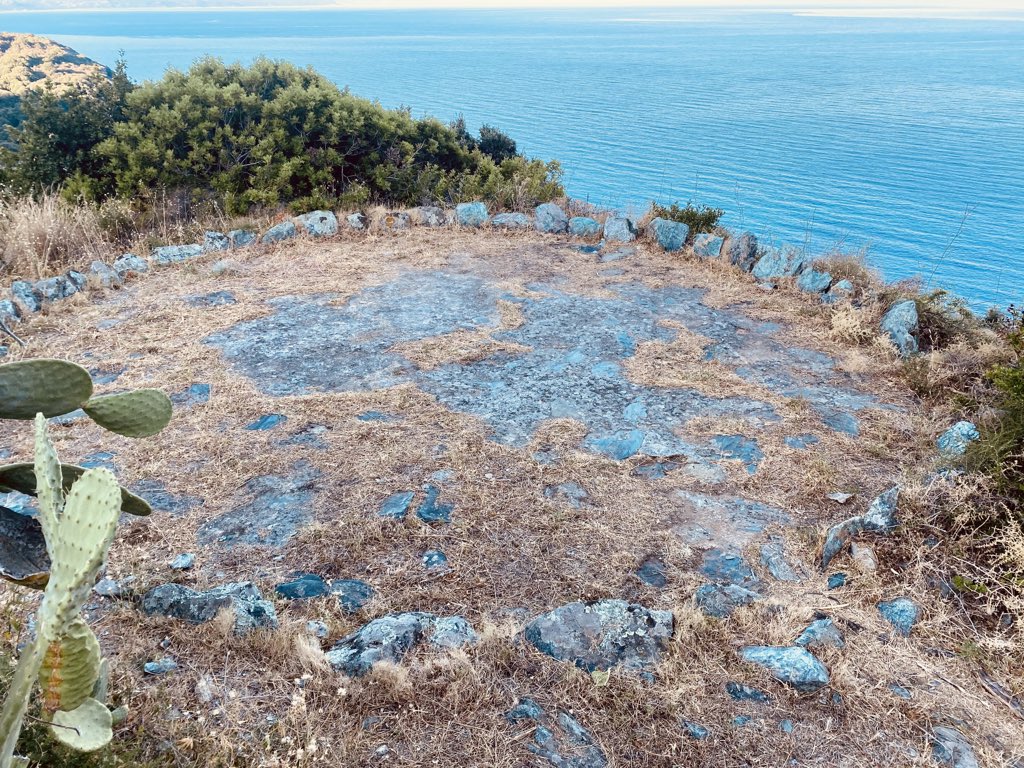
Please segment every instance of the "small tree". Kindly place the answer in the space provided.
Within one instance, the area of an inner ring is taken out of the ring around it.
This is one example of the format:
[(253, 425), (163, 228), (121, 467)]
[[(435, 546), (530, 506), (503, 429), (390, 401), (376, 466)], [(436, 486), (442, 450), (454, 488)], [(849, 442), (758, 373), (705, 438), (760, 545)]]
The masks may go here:
[(509, 136), (498, 129), (488, 125), (483, 125), (479, 132), (480, 138), (478, 144), (480, 150), (499, 164), (505, 160), (513, 158), (518, 155), (516, 142)]

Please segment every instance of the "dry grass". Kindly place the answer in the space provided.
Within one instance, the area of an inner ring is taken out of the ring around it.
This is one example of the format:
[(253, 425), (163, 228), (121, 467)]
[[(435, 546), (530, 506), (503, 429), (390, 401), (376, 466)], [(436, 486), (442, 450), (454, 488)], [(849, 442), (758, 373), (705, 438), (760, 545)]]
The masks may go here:
[[(926, 547), (928, 502), (913, 494), (905, 534), (873, 541), (881, 567), (874, 573), (856, 575), (844, 591), (831, 592), (813, 565), (824, 525), (860, 511), (893, 480), (922, 478), (929, 468), (936, 425), (900, 383), (885, 352), (858, 346), (855, 354), (877, 360), (884, 375), (858, 377), (857, 383), (903, 410), (863, 412), (860, 440), (822, 430), (818, 418), (798, 399), (778, 403), (783, 421), (756, 434), (765, 457), (756, 475), (731, 467), (726, 485), (713, 489), (684, 474), (652, 482), (633, 476), (634, 461), (615, 462), (580, 450), (586, 427), (569, 419), (543, 423), (526, 449), (498, 445), (479, 419), (451, 411), (410, 385), (372, 392), (269, 397), (202, 341), (210, 333), (269, 313), (274, 296), (331, 292), (343, 299), (413, 268), (471, 271), (522, 296), (557, 278), (558, 290), (603, 295), (617, 282), (709, 287), (706, 301), (741, 306), (750, 317), (782, 323), (778, 338), (844, 358), (850, 347), (834, 337), (812, 299), (781, 291), (769, 295), (730, 277), (732, 268), (647, 250), (619, 263), (621, 277), (601, 274), (608, 266), (537, 233), (507, 235), (419, 229), (407, 233), (345, 234), (329, 242), (238, 252), (239, 269), (213, 276), (204, 263), (159, 272), (107, 296), (73, 297), (21, 328), (29, 346), (14, 356), (60, 355), (128, 368), (109, 389), (157, 385), (175, 393), (200, 380), (213, 384), (210, 403), (178, 411), (169, 429), (153, 439), (131, 442), (78, 423), (53, 429), (59, 452), (70, 461), (98, 450), (115, 450), (119, 475), (126, 484), (157, 477), (173, 492), (201, 497), (205, 504), (180, 517), (163, 512), (121, 526), (108, 570), (113, 577), (134, 574), (137, 593), (173, 578), (198, 588), (251, 578), (267, 592), (297, 570), (370, 581), (378, 595), (360, 617), (343, 614), (333, 600), (278, 604), (282, 630), (235, 639), (220, 622), (193, 628), (169, 619), (143, 619), (132, 600), (102, 601), (92, 621), (115, 670), (115, 689), (133, 710), (125, 729), (145, 729), (151, 750), (179, 766), (508, 766), (540, 765), (525, 749), (533, 730), (503, 718), (519, 696), (531, 696), (551, 712), (569, 711), (595, 735), (614, 766), (906, 765), (927, 765), (929, 725), (964, 720), (984, 766), (1021, 753), (1022, 723), (978, 681), (979, 664), (1011, 691), (1024, 685), (1013, 659), (1021, 647), (1017, 631), (973, 627), (956, 604), (943, 600), (931, 581), (945, 551)], [(798, 585), (772, 583), (770, 598), (723, 622), (704, 618), (691, 607), (701, 554), (672, 531), (680, 512), (675, 490), (721, 491), (779, 506), (793, 519), (780, 533), (810, 576)], [(521, 640), (525, 619), (572, 600), (619, 597), (676, 613), (677, 636), (653, 683), (616, 669), (604, 686), (576, 668), (541, 655)], [(323, 649), (371, 617), (406, 609), (465, 615), (485, 636), (477, 647), (449, 654), (422, 649), (357, 681), (324, 669), (320, 646), (302, 634), (306, 619), (322, 619), (331, 630)], [(198, 547), (196, 528), (247, 499), (240, 487), (251, 477), (283, 471), (300, 459), (320, 471), (311, 522), (281, 549)], [(835, 617), (847, 634), (848, 650), (823, 654), (834, 683), (819, 695), (799, 696), (737, 661), (736, 648), (747, 643), (789, 643), (818, 612)], [(702, 339), (680, 333), (674, 343), (642, 346), (629, 374), (638, 380), (753, 396), (720, 370), (704, 370), (695, 361)], [(385, 523), (374, 515), (381, 501), (396, 490), (417, 489), (440, 468), (453, 471), (443, 496), (456, 504), (452, 525), (434, 529), (419, 522)], [(874, 607), (879, 599), (910, 593), (923, 606), (926, 618), (910, 640), (893, 639)], [(486, 333), (467, 338), (454, 334), (416, 346), (417, 362), (428, 366), (490, 353)], [(654, 552), (667, 562), (670, 585), (657, 591), (636, 580), (633, 570)], [(739, 680), (771, 691), (769, 705), (736, 704), (723, 691), (726, 680)], [(202, 311), (183, 303), (182, 296), (231, 289), (239, 303)], [(544, 495), (545, 487), (573, 481), (589, 492), (580, 510)], [(308, 424), (324, 424), (327, 451), (280, 442)], [(170, 653), (182, 671), (156, 680), (142, 677), (141, 662)], [(28, 433), (5, 424), (0, 435), (18, 460), (31, 455)], [(446, 551), (453, 568), (439, 576), (423, 571), (419, 557), (433, 547)], [(270, 411), (290, 417), (284, 428), (250, 433), (240, 427)], [(807, 431), (821, 434), (821, 443), (806, 452), (786, 447), (783, 436)], [(182, 550), (200, 553), (195, 571), (173, 575), (166, 563)], [(689, 741), (678, 724), (685, 717), (713, 730), (708, 742)], [(364, 423), (355, 417), (368, 408), (400, 416), (394, 423)], [(695, 420), (686, 429), (700, 435), (740, 426)], [(858, 495), (842, 508), (824, 495), (840, 488)], [(907, 702), (888, 691), (894, 681), (914, 690)], [(558, 462), (543, 465), (531, 456), (538, 450), (558, 455)], [(512, 308), (504, 309), (503, 328), (522, 321)], [(792, 736), (778, 729), (783, 718), (797, 723)], [(731, 723), (741, 713), (755, 718), (747, 727)]]

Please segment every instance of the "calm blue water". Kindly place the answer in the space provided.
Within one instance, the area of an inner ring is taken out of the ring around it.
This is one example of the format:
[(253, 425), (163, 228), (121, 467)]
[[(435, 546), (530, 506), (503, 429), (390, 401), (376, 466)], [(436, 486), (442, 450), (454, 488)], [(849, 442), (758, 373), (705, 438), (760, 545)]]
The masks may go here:
[(727, 210), (726, 225), (750, 228), (768, 241), (805, 244), (813, 251), (868, 248), (869, 260), (891, 279), (920, 275), (926, 283), (958, 292), (980, 306), (1024, 301), (1024, 20), (972, 21), (847, 19), (713, 11), (630, 11), (258, 12), (2, 13), (0, 29), (45, 34), (107, 64), (123, 49), (135, 79), (152, 78), (205, 54), (241, 61), (263, 54), (313, 66), (358, 94), (449, 120), (462, 112), (472, 128), (488, 122), (509, 131), (527, 153), (563, 160), (569, 193), (603, 204), (637, 207), (653, 199), (704, 202)]

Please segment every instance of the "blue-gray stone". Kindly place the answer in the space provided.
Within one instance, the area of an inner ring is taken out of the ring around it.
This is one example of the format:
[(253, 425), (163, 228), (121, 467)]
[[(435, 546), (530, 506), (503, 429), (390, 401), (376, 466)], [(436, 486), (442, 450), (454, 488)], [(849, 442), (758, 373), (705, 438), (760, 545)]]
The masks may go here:
[(427, 613), (410, 612), (383, 616), (368, 623), (355, 632), (339, 640), (332, 649), (325, 654), (329, 662), (335, 669), (351, 676), (361, 676), (367, 673), (375, 663), (383, 661), (397, 663), (412, 648), (425, 640), (438, 647), (450, 648), (476, 643), (477, 635), (462, 617), (440, 617)]
[(797, 276), (807, 267), (807, 258), (795, 249), (790, 247), (780, 249), (772, 249), (766, 252), (757, 262), (752, 269), (752, 273), (755, 278), (762, 280), (774, 279)]
[(705, 740), (709, 737), (709, 733), (708, 729), (694, 722), (687, 720), (681, 721), (681, 726), (688, 736), (693, 739), (700, 741)]
[(254, 422), (248, 424), (244, 429), (248, 431), (267, 431), (287, 421), (287, 416), (280, 414), (266, 414)]
[(880, 326), (883, 333), (887, 334), (903, 357), (908, 357), (918, 352), (919, 348), (915, 335), (919, 326), (919, 318), (916, 301), (912, 300), (905, 300), (897, 303), (890, 308), (883, 317)]
[(845, 642), (842, 634), (831, 619), (819, 619), (812, 622), (796, 639), (795, 644), (802, 647), (811, 648), (825, 647), (844, 648)]
[(0, 300), (0, 321), (8, 323), (16, 323), (20, 318), (20, 314), (16, 305), (9, 299)]
[(461, 203), (456, 206), (456, 218), (457, 222), (460, 226), (477, 228), (482, 226), (488, 221), (488, 215), (487, 206), (482, 202), (471, 202), (467, 203)]
[(320, 597), (328, 594), (330, 590), (327, 583), (317, 574), (305, 573), (290, 581), (279, 584), (275, 587), (276, 593), (285, 599), (306, 599)]
[(636, 232), (634, 224), (632, 220), (626, 216), (614, 215), (608, 218), (605, 222), (603, 234), (604, 234), (604, 239), (610, 243), (615, 242), (633, 242), (636, 238)]
[(87, 276), (81, 272), (76, 270), (69, 270), (65, 276), (69, 283), (74, 287), (76, 291), (81, 291), (86, 287), (88, 280)]
[(601, 263), (613, 262), (636, 255), (636, 246), (622, 246), (613, 250), (605, 250), (598, 258)]
[(769, 696), (764, 692), (749, 686), (736, 682), (730, 681), (726, 683), (726, 691), (730, 697), (737, 701), (751, 701), (761, 703), (769, 702)]
[(241, 636), (252, 630), (262, 628), (277, 629), (278, 623), (273, 604), (263, 598), (258, 589), (248, 581), (220, 586), (203, 592), (199, 592), (179, 584), (164, 584), (153, 589), (142, 598), (142, 610), (147, 616), (160, 615), (198, 624), (213, 620), (223, 609), (230, 609), (234, 616), (234, 633)]
[(122, 283), (122, 278), (115, 269), (101, 261), (97, 260), (91, 263), (89, 273), (100, 286), (104, 288), (113, 288), (120, 287)]
[(727, 255), (730, 263), (747, 272), (751, 271), (757, 259), (758, 247), (756, 236), (749, 231), (738, 236), (730, 236), (727, 248)]
[(543, 709), (531, 698), (524, 697), (519, 700), (515, 707), (506, 714), (506, 718), (512, 722), (518, 722), (524, 720), (539, 720), (544, 714)]
[(200, 295), (187, 297), (185, 300), (190, 306), (209, 308), (236, 304), (236, 299), (231, 291), (222, 290)]
[(431, 645), (442, 648), (459, 648), (476, 644), (479, 640), (479, 636), (467, 620), (460, 616), (452, 616), (448, 617), (439, 617), (432, 622), (429, 640)]
[(134, 254), (130, 253), (125, 253), (116, 259), (112, 265), (114, 269), (122, 279), (129, 275), (146, 273), (149, 269), (149, 265), (145, 260)]
[(158, 247), (152, 250), (150, 257), (150, 262), (157, 266), (166, 266), (177, 263), (183, 262), (203, 254), (203, 245), (193, 244), (195, 245), (171, 245)]
[(788, 719), (780, 721), (780, 730), (787, 734), (792, 734), (794, 730), (794, 725), (792, 721)]
[(966, 454), (969, 444), (980, 439), (980, 434), (975, 425), (968, 421), (959, 421), (947, 430), (938, 438), (937, 445), (940, 455), (946, 458), (957, 458)]
[(664, 588), (667, 583), (666, 567), (664, 562), (660, 558), (652, 557), (647, 560), (637, 569), (636, 574), (641, 581), (649, 586), (657, 588)]
[(99, 468), (105, 468), (113, 472), (117, 470), (114, 462), (115, 454), (107, 451), (100, 451), (92, 453), (87, 456), (80, 462), (80, 466), (88, 469)]
[(701, 258), (710, 259), (716, 259), (720, 258), (724, 241), (722, 237), (711, 233), (703, 233), (695, 235), (692, 248), (695, 255)]
[(742, 435), (716, 435), (711, 440), (712, 444), (720, 451), (722, 456), (727, 459), (737, 459), (743, 462), (748, 474), (754, 474), (763, 455), (757, 444), (756, 440), (746, 438)]
[(355, 212), (346, 216), (346, 223), (348, 227), (354, 230), (366, 230), (367, 222), (366, 216), (360, 212)]
[(296, 237), (297, 233), (297, 229), (293, 221), (285, 221), (274, 226), (267, 230), (262, 236), (261, 241), (264, 244), (270, 244), (284, 241)]
[(357, 415), (357, 419), (364, 422), (390, 422), (394, 420), (393, 417), (380, 411), (370, 410), (361, 413)]
[(229, 231), (227, 235), (232, 247), (239, 248), (247, 246), (256, 241), (257, 237), (256, 233), (248, 230), (240, 229)]
[(574, 217), (569, 220), (568, 225), (570, 234), (576, 237), (587, 238), (596, 238), (600, 236), (602, 232), (602, 225), (594, 219), (589, 217)]
[(135, 493), (143, 498), (157, 511), (166, 512), (177, 515), (181, 515), (203, 504), (203, 499), (185, 494), (176, 494), (169, 492), (164, 484), (159, 481), (150, 479), (143, 479), (133, 484), (130, 489)]
[(732, 584), (710, 584), (699, 587), (695, 593), (695, 603), (707, 615), (718, 618), (725, 618), (729, 616), (739, 607), (749, 605), (761, 598), (759, 594), (744, 587)]
[(404, 519), (407, 514), (415, 495), (414, 491), (401, 491), (393, 494), (386, 499), (379, 509), (378, 514), (382, 517), (397, 520)]
[(749, 588), (759, 584), (759, 580), (751, 568), (739, 554), (715, 548), (705, 552), (699, 571), (714, 582), (732, 584)]
[(40, 312), (42, 305), (40, 299), (32, 284), (23, 280), (13, 281), (10, 288), (10, 292), (14, 303), (22, 313)]
[(175, 660), (166, 656), (158, 661), (147, 662), (142, 666), (145, 673), (151, 675), (162, 675), (177, 671), (179, 667)]
[(920, 609), (910, 598), (902, 597), (878, 603), (878, 609), (883, 617), (887, 621), (904, 637), (908, 637), (912, 629), (919, 619)]
[(330, 585), (330, 592), (338, 597), (339, 605), (345, 613), (356, 613), (373, 598), (375, 591), (369, 584), (360, 580), (352, 579), (333, 580)]
[(784, 545), (781, 539), (774, 538), (760, 547), (760, 559), (762, 564), (776, 580), (788, 582), (800, 582), (800, 577), (786, 558)]
[(787, 436), (784, 440), (785, 444), (789, 447), (800, 450), (803, 450), (819, 442), (819, 438), (812, 434), (799, 434), (801, 435)]
[(574, 509), (581, 509), (585, 501), (588, 497), (588, 492), (580, 485), (574, 481), (570, 481), (553, 486), (547, 486), (544, 491), (545, 498), (556, 500), (560, 500), (565, 502)]
[(829, 576), (827, 580), (827, 586), (828, 590), (834, 590), (845, 586), (847, 579), (847, 574), (843, 572), (837, 572)]
[(427, 227), (436, 228), (446, 226), (447, 222), (447, 217), (444, 210), (437, 206), (420, 206), (409, 210), (409, 213), (414, 221)]
[(822, 293), (828, 290), (832, 280), (831, 274), (827, 272), (822, 272), (812, 269), (807, 269), (798, 276), (796, 285), (800, 290), (812, 293)]
[(196, 556), (192, 553), (181, 553), (172, 560), (169, 567), (173, 570), (188, 570), (192, 568), (196, 561)]
[(204, 234), (202, 247), (204, 252), (216, 252), (229, 250), (232, 246), (231, 238), (227, 235), (221, 232), (206, 230)]
[(423, 566), (428, 570), (434, 570), (448, 567), (448, 559), (444, 552), (437, 550), (430, 550), (425, 552), (422, 558)]
[(738, 727), (742, 727), (747, 725), (751, 723), (753, 719), (752, 716), (746, 715), (740, 715), (733, 718), (732, 723)]
[(329, 211), (322, 210), (318, 210), (298, 216), (293, 220), (298, 223), (305, 231), (308, 235), (315, 238), (320, 237), (328, 237), (337, 234), (338, 230), (338, 222), (334, 213)]
[(590, 603), (577, 602), (562, 606), (537, 618), (526, 627), (525, 638), (542, 652), (559, 660), (570, 661), (589, 672), (597, 669), (606, 670), (617, 665), (638, 669), (657, 663), (667, 649), (674, 630), (674, 618), (672, 612), (653, 610), (621, 600), (603, 600)]
[(865, 525), (862, 517), (853, 517), (836, 524), (828, 530), (823, 547), (821, 563), (822, 570), (826, 569), (833, 559), (848, 547), (853, 538), (865, 530)]
[(449, 523), (452, 511), (454, 510), (454, 505), (449, 503), (439, 503), (438, 498), (440, 494), (440, 489), (432, 485), (428, 485), (426, 489), (426, 497), (417, 510), (417, 516), (423, 521), (427, 523), (439, 523), (437, 522)]
[(658, 461), (653, 463), (643, 464), (638, 466), (633, 469), (631, 474), (651, 480), (663, 479), (669, 472), (677, 469), (682, 465), (677, 462), (669, 461)]
[(889, 687), (890, 691), (899, 697), (906, 700), (912, 700), (912, 693), (906, 688), (898, 684), (892, 683)]
[(187, 406), (202, 404), (208, 402), (211, 394), (211, 385), (206, 383), (198, 383), (190, 385), (184, 392), (175, 393), (170, 396), (171, 401), (176, 405)]
[(869, 531), (883, 533), (891, 530), (898, 525), (897, 513), (900, 490), (899, 486), (894, 486), (881, 494), (872, 501), (867, 512), (862, 517), (864, 529)]
[(940, 764), (954, 768), (978, 768), (979, 764), (973, 747), (959, 731), (951, 727), (945, 726), (937, 726), (932, 729), (931, 743), (933, 759)]
[(544, 203), (536, 207), (534, 214), (535, 218), (535, 227), (539, 232), (550, 233), (565, 233), (568, 229), (568, 219), (564, 211), (557, 205), (553, 203)]
[(46, 301), (52, 302), (61, 300), (79, 292), (73, 283), (64, 276), (56, 276), (37, 281), (34, 285), (34, 289), (37, 295)]
[(849, 279), (844, 279), (837, 282), (831, 287), (827, 293), (822, 296), (822, 301), (827, 304), (834, 304), (842, 301), (851, 299), (855, 292), (855, 287)]
[(829, 673), (823, 664), (803, 647), (795, 646), (785, 647), (749, 646), (741, 649), (741, 656), (746, 661), (763, 667), (769, 671), (776, 680), (789, 685), (801, 692), (814, 692), (828, 684), (830, 680)]
[(684, 223), (660, 218), (656, 218), (649, 223), (648, 231), (662, 249), (668, 252), (676, 252), (683, 248), (689, 235), (689, 226)]
[(531, 224), (529, 217), (522, 213), (516, 212), (510, 213), (501, 213), (494, 216), (491, 221), (492, 228), (514, 231), (519, 231), (528, 229)]
[(643, 432), (639, 430), (631, 430), (631, 431), (603, 437), (595, 438), (588, 437), (586, 442), (590, 448), (611, 458), (619, 461), (624, 460), (637, 453), (643, 444), (644, 436)]

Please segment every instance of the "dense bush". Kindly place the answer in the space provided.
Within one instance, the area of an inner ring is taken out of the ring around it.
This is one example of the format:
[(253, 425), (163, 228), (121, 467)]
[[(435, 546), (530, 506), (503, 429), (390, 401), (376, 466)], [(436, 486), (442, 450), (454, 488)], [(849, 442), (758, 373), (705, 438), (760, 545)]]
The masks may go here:
[(517, 154), (514, 140), (486, 125), (478, 140), (469, 135), (463, 122), (450, 126), (434, 119), (413, 119), (408, 110), (390, 110), (342, 90), (312, 70), (262, 58), (246, 67), (205, 57), (185, 72), (169, 70), (161, 80), (132, 88), (121, 65), (109, 84), (60, 96), (44, 92), (25, 99), (23, 124), (10, 132), (15, 148), (1, 156), (7, 184), (16, 191), (34, 193), (62, 184), (67, 197), (96, 201), (111, 194), (145, 202), (159, 195), (185, 193), (193, 201), (213, 202), (232, 214), (286, 204), (297, 210), (374, 202), (402, 205), (460, 201), (470, 196), (484, 197), (501, 205), (513, 200), (529, 206), (562, 195), (559, 165), (528, 160)]
[(713, 231), (717, 225), (719, 220), (724, 213), (722, 209), (713, 208), (706, 205), (695, 205), (689, 201), (684, 207), (675, 202), (669, 207), (662, 206), (655, 202), (652, 206), (652, 216), (684, 223), (688, 225), (691, 235)]

